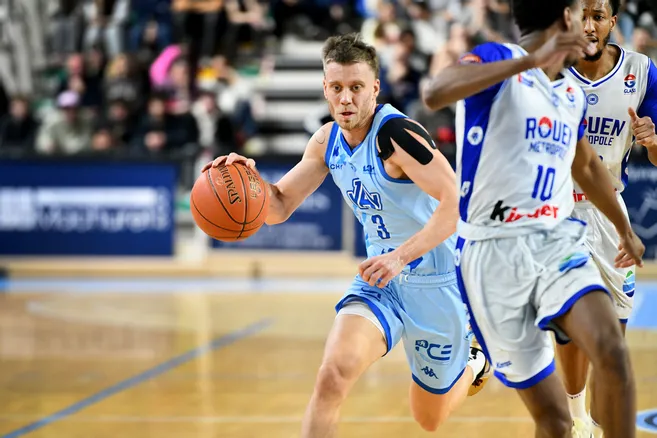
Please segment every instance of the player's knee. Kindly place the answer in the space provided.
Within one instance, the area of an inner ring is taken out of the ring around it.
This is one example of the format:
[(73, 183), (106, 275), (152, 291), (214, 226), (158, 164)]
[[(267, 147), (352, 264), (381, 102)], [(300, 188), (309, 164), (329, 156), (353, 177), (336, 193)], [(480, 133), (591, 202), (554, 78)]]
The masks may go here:
[(553, 438), (561, 438), (572, 437), (571, 433), (573, 425), (572, 420), (566, 417), (567, 418), (546, 418), (545, 421), (539, 421), (536, 427), (543, 432), (542, 436)]
[(433, 412), (429, 413), (424, 411), (414, 410), (413, 414), (416, 421), (425, 431), (430, 432), (434, 432), (444, 423), (447, 418), (447, 414), (444, 414), (440, 412)]
[(343, 358), (339, 360), (333, 360), (327, 361), (321, 365), (318, 375), (316, 386), (316, 391), (319, 397), (323, 399), (340, 400), (346, 398), (347, 392), (357, 378), (356, 368), (358, 365), (357, 361)]
[(599, 336), (596, 340), (596, 358), (592, 359), (592, 365), (615, 375), (625, 380), (631, 373), (629, 358), (629, 351), (625, 341), (619, 333), (614, 332)]

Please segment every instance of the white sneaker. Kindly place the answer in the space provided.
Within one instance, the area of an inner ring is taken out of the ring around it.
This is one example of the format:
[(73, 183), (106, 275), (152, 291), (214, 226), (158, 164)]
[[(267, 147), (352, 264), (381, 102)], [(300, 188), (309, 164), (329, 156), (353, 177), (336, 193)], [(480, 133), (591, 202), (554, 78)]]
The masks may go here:
[(583, 420), (578, 418), (573, 418), (572, 438), (592, 438), (593, 436), (591, 433), (589, 423)]

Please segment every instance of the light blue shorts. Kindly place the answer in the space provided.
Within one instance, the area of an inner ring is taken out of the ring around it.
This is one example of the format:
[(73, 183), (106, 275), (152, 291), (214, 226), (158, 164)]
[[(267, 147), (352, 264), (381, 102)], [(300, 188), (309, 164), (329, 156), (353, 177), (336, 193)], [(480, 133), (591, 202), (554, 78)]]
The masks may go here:
[(406, 356), (411, 369), (413, 380), (421, 387), (430, 393), (443, 394), (447, 393), (462, 375), (469, 357), (469, 350), (472, 334), (469, 328), (466, 308), (460, 295), (455, 272), (442, 275), (432, 276), (422, 276), (401, 274), (383, 288), (369, 286), (360, 276), (356, 277), (348, 291), (336, 306), (338, 312), (347, 303), (355, 300), (364, 301), (376, 316), (384, 329), (389, 352), (403, 337)]

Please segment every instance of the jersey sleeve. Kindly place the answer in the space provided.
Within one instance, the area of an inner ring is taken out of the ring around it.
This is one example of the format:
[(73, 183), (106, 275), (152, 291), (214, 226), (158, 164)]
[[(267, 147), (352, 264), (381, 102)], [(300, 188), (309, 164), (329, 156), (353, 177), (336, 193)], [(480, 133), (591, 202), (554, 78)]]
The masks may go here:
[[(483, 64), (497, 62), (507, 60), (513, 58), (513, 53), (509, 48), (502, 44), (493, 42), (488, 42), (477, 46), (471, 51), (463, 55), (458, 62), (461, 64)], [(492, 100), (497, 94), (505, 81), (502, 81), (474, 95), (478, 98)]]
[(650, 117), (655, 122), (657, 122), (657, 68), (651, 59), (649, 60), (648, 77), (645, 95), (643, 100), (637, 111), (638, 117)]
[(578, 130), (578, 141), (582, 139), (585, 136), (587, 128), (587, 120), (586, 120), (588, 108), (588, 101), (587, 96), (584, 90), (580, 88), (584, 96), (583, 101), (583, 111), (582, 116)]

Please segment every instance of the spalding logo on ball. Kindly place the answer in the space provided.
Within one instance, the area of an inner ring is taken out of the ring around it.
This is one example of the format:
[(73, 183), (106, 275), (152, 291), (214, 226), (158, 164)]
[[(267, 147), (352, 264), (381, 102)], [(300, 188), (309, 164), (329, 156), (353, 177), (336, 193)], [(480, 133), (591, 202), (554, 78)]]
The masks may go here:
[(212, 238), (223, 241), (234, 241), (244, 239), (256, 233), (264, 224), (268, 213), (269, 203), (269, 193), (264, 182), (258, 172), (242, 164), (235, 163), (227, 166), (212, 167), (201, 174), (196, 181), (191, 191), (190, 200), (191, 213), (196, 224), (199, 228)]

